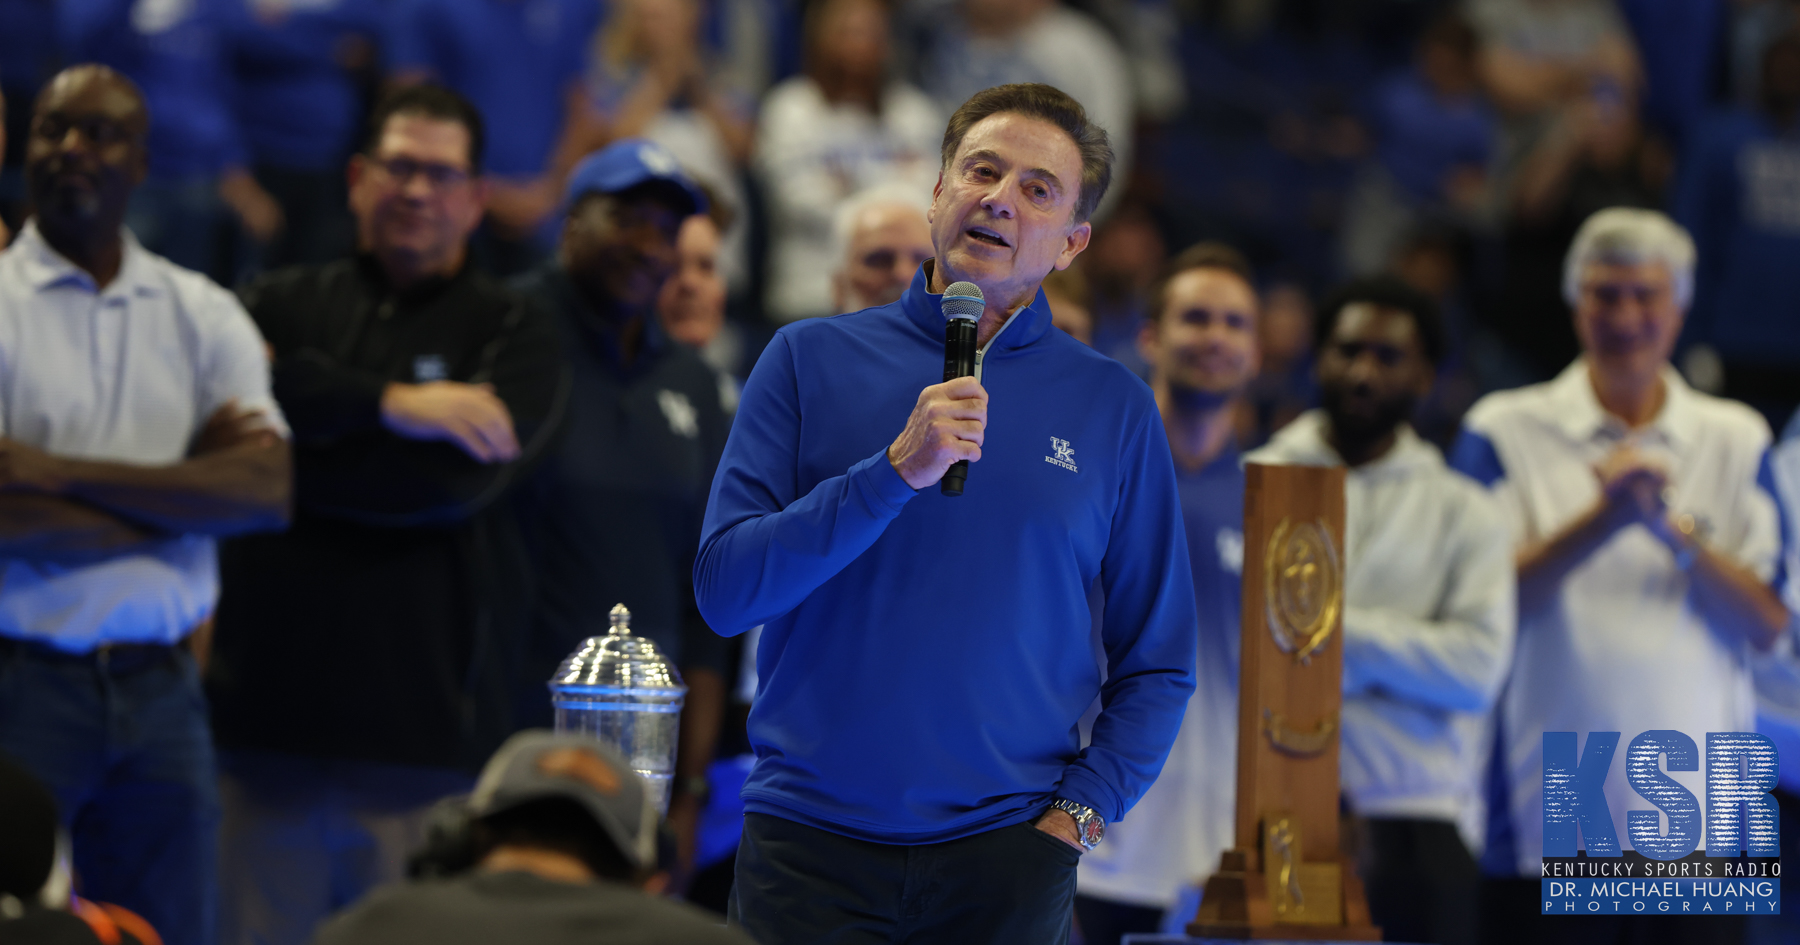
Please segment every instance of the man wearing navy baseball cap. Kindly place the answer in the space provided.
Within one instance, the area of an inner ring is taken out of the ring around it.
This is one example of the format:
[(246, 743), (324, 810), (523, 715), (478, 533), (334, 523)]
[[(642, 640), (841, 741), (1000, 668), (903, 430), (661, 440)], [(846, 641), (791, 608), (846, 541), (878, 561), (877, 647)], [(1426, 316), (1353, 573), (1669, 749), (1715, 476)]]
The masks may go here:
[(690, 578), (707, 491), (728, 430), (719, 376), (691, 350), (664, 335), (653, 312), (660, 288), (675, 270), (677, 233), (685, 217), (707, 210), (707, 197), (665, 149), (646, 140), (620, 140), (583, 160), (569, 176), (560, 247), (556, 259), (524, 277), (516, 287), (553, 315), (574, 378), (564, 434), (555, 450), (517, 494), (517, 505), (538, 581), (530, 649), (518, 690), (522, 722), (548, 725), (550, 709), (543, 685), (561, 659), (587, 636), (606, 632), (608, 609), (623, 601), (633, 612), (633, 630), (652, 639), (679, 664), (690, 687), (678, 772), (676, 812), (704, 791), (704, 770), (713, 740), (686, 726), (691, 719), (716, 719), (724, 699), (723, 643), (698, 617)]

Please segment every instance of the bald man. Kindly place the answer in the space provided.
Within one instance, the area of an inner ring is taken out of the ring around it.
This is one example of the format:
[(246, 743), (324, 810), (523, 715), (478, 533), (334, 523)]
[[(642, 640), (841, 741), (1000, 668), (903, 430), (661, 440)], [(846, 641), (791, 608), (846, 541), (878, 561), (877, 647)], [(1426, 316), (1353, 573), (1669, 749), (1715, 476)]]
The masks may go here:
[(38, 98), (26, 150), (26, 178), (35, 214), (0, 258), (0, 576), (0, 750), (33, 772), (56, 795), (86, 896), (119, 904), (147, 918), (168, 943), (212, 942), (219, 799), (208, 713), (189, 639), (218, 601), (215, 538), (286, 526), (291, 491), (286, 426), (272, 396), (263, 340), (235, 297), (206, 278), (146, 251), (122, 224), (131, 195), (146, 174), (148, 119), (142, 95), (130, 81), (105, 67), (85, 65), (55, 75)]
[(887, 304), (899, 300), (922, 263), (934, 255), (930, 231), (922, 206), (900, 199), (881, 198), (859, 201), (853, 198), (838, 218), (839, 267), (833, 276), (834, 312), (844, 313)]

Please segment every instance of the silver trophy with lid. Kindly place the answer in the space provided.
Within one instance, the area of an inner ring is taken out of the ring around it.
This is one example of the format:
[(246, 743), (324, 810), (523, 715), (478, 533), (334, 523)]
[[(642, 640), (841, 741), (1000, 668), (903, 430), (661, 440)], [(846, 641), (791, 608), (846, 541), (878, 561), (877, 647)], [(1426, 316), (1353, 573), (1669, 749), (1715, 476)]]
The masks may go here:
[(611, 628), (607, 634), (588, 638), (561, 664), (548, 684), (554, 709), (556, 732), (588, 735), (615, 748), (646, 782), (661, 814), (667, 814), (676, 761), (679, 719), (687, 688), (676, 668), (649, 639), (631, 634), (629, 610), (621, 603), (610, 611)]

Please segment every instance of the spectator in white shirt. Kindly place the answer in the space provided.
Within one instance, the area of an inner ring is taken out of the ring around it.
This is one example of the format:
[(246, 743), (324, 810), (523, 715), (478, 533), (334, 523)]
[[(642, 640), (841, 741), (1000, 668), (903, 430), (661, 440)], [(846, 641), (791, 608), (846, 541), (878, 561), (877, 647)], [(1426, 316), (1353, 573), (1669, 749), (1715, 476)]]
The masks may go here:
[(1462, 829), (1472, 832), (1478, 817), (1478, 780), (1487, 720), (1507, 670), (1515, 634), (1513, 553), (1497, 506), (1476, 482), (1450, 469), (1437, 449), (1416, 435), (1406, 420), (1430, 389), (1446, 336), (1431, 300), (1392, 276), (1358, 279), (1321, 306), (1317, 371), (1323, 408), (1304, 413), (1246, 459), (1251, 463), (1347, 465), (1341, 787), (1357, 820), (1358, 868), (1367, 890), (1372, 919), (1390, 940), (1474, 945), (1479, 872)]
[(833, 229), (833, 254), (839, 266), (832, 277), (833, 313), (852, 312), (893, 302), (901, 297), (921, 265), (935, 253), (926, 214), (929, 190), (919, 194), (907, 187), (890, 185), (874, 188), (853, 197), (838, 209)]
[(806, 73), (777, 85), (764, 100), (754, 163), (768, 201), (771, 244), (765, 311), (779, 324), (810, 316), (834, 314), (829, 270), (818, 264), (831, 248), (834, 211), (856, 192), (881, 184), (911, 187), (921, 203), (928, 200), (935, 180), (944, 119), (938, 107), (918, 88), (890, 77), (889, 17), (881, 0), (822, 0), (810, 9), (805, 25)]
[(130, 81), (106, 67), (83, 65), (55, 76), (38, 99), (26, 154), (27, 182), (36, 214), (0, 258), (0, 750), (31, 770), (57, 797), (86, 895), (120, 904), (144, 917), (170, 942), (211, 945), (219, 804), (213, 748), (190, 635), (208, 619), (219, 597), (215, 537), (285, 526), (291, 481), (285, 424), (271, 394), (263, 339), (235, 297), (203, 277), (144, 250), (122, 224), (132, 192), (144, 178), (149, 121), (142, 95)]
[[(1770, 430), (1755, 410), (1692, 390), (1667, 363), (1691, 298), (1695, 247), (1685, 231), (1655, 211), (1615, 208), (1597, 212), (1583, 224), (1566, 259), (1564, 286), (1583, 353), (1554, 381), (1490, 395), (1470, 409), (1453, 464), (1491, 487), (1501, 504), (1518, 557), (1520, 648), (1498, 715), (1496, 823), (1490, 826), (1490, 865), (1517, 871), (1516, 901), (1496, 902), (1495, 918), (1527, 923), (1507, 940), (1558, 941), (1655, 941), (1728, 942), (1742, 932), (1724, 918), (1679, 935), (1644, 916), (1564, 917), (1537, 915), (1543, 817), (1543, 733), (1676, 730), (1700, 741), (1706, 733), (1754, 730), (1751, 651), (1771, 647), (1787, 624), (1788, 614), (1769, 583), (1777, 568), (1780, 540), (1768, 458)], [(1630, 846), (1623, 815), (1643, 805), (1617, 769), (1605, 784), (1620, 846)], [(1704, 790), (1698, 772), (1669, 775), (1698, 795)]]

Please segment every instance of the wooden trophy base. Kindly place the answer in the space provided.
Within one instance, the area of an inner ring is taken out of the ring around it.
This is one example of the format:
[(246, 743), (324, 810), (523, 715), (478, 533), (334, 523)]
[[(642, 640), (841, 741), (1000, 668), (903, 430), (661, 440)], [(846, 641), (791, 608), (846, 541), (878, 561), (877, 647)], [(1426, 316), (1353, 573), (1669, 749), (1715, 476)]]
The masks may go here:
[(1299, 875), (1286, 877), (1297, 896), (1283, 893), (1262, 870), (1250, 869), (1250, 852), (1236, 849), (1223, 853), (1220, 871), (1207, 880), (1198, 915), (1186, 928), (1190, 936), (1222, 939), (1320, 941), (1381, 941), (1381, 929), (1371, 924), (1361, 884), (1350, 864), (1345, 861), (1297, 864)]

